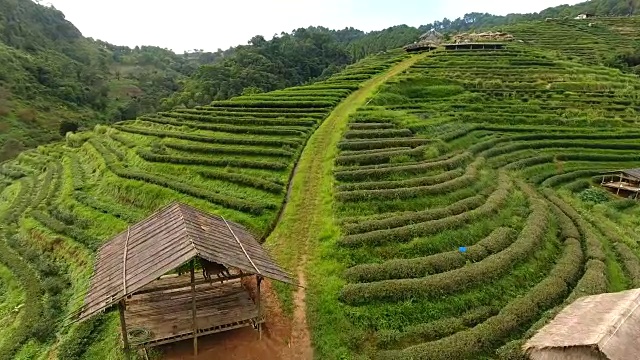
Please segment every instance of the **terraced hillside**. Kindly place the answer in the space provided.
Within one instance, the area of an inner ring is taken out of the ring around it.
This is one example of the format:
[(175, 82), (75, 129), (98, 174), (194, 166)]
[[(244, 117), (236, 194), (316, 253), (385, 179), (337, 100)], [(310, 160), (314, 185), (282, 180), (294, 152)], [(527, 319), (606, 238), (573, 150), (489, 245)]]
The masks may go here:
[[(323, 82), (269, 93), (244, 96), (193, 109), (178, 109), (67, 136), (66, 141), (25, 152), (0, 168), (0, 314), (5, 326), (0, 331), (0, 358), (120, 359), (117, 315), (109, 313), (79, 325), (68, 326), (66, 318), (80, 307), (91, 271), (94, 251), (107, 239), (158, 208), (178, 199), (241, 223), (263, 239), (282, 263), (308, 281), (301, 324), (309, 323), (316, 359), (520, 359), (519, 346), (565, 305), (581, 296), (640, 286), (639, 215), (638, 202), (615, 198), (597, 187), (600, 172), (640, 166), (638, 121), (640, 78), (600, 65), (603, 48), (590, 54), (585, 42), (577, 62), (568, 59), (571, 32), (554, 25), (555, 35), (513, 45), (504, 51), (438, 52), (408, 57), (396, 51), (372, 57)], [(285, 305), (292, 303), (289, 289), (277, 289)], [(620, 39), (619, 47), (632, 46)]]
[(0, 314), (4, 325), (0, 332), (0, 358), (120, 359), (117, 315), (107, 314), (80, 325), (67, 326), (66, 318), (80, 307), (92, 269), (93, 253), (107, 239), (171, 201), (178, 199), (244, 224), (257, 236), (265, 236), (274, 225), (284, 201), (288, 182), (301, 151), (310, 136), (338, 103), (371, 77), (387, 70), (404, 56), (400, 51), (366, 59), (324, 82), (263, 94), (235, 98), (195, 109), (179, 109), (117, 124), (111, 127), (97, 126), (94, 131), (68, 135), (65, 142), (23, 152), (16, 160), (0, 165), (0, 294)]
[(515, 49), (508, 52), (479, 54), (471, 60), (454, 53), (445, 53), (429, 61), (416, 66), (415, 71), (423, 72), (426, 76), (412, 76), (403, 80), (397, 91), (383, 94), (374, 99), (373, 104), (387, 105), (386, 109), (403, 111), (415, 116), (409, 127), (416, 130), (438, 123), (459, 120), (466, 126), (480, 122), (485, 123), (518, 125), (537, 124), (580, 126), (628, 126), (634, 124), (639, 108), (637, 98), (637, 77), (633, 75), (622, 75), (619, 71), (604, 67), (591, 67), (570, 62), (557, 60), (543, 53)]
[(515, 45), (504, 51), (435, 52), (386, 84), (372, 101), (352, 115), (339, 147), (334, 169), (333, 210), (339, 230), (317, 250), (312, 267), (323, 270), (310, 293), (315, 294), (311, 314), (316, 314), (314, 328), (319, 358), (358, 358), (393, 359), (519, 359), (521, 344), (564, 306), (581, 296), (636, 287), (640, 284), (638, 235), (640, 207), (635, 201), (617, 198), (598, 188), (600, 172), (640, 166), (638, 118), (640, 79), (613, 70), (570, 62), (538, 50)]
[(614, 54), (638, 48), (637, 35), (640, 30), (640, 17), (599, 17), (585, 20), (565, 19), (550, 19), (546, 21), (534, 21), (522, 22), (500, 28), (511, 33), (518, 39), (522, 40), (535, 47), (557, 53), (569, 59), (592, 64), (601, 64), (611, 58)]

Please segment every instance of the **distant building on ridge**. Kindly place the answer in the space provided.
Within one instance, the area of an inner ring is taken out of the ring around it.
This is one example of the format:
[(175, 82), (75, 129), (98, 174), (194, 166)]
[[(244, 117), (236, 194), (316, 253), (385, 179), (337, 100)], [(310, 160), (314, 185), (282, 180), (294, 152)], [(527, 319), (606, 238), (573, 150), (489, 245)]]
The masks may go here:
[(429, 43), (433, 45), (437, 45), (441, 43), (444, 37), (443, 34), (440, 33), (434, 29), (431, 29), (420, 37), (420, 42), (422, 42)]
[(590, 13), (581, 13), (583, 14), (579, 14), (575, 19), (586, 19), (595, 17), (595, 15)]
[(432, 51), (436, 49), (442, 42), (444, 38), (443, 34), (439, 33), (435, 29), (431, 29), (420, 37), (418, 41), (415, 42), (404, 47), (405, 51), (410, 52)]

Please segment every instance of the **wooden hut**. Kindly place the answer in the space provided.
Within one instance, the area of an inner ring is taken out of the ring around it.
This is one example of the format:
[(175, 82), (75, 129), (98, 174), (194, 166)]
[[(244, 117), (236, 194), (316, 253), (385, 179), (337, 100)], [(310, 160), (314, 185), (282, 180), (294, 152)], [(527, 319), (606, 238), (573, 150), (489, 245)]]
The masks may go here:
[(640, 288), (623, 292), (583, 297), (567, 307), (525, 344), (524, 349), (531, 360), (636, 360), (640, 357), (640, 293)]
[(589, 19), (595, 17), (595, 15), (591, 13), (581, 13), (574, 18), (580, 20), (586, 19)]
[(429, 52), (433, 51), (437, 49), (437, 46), (428, 43), (424, 43), (420, 42), (420, 43), (411, 44), (404, 47), (405, 51), (410, 53), (419, 52)]
[(443, 34), (440, 33), (434, 29), (432, 29), (420, 36), (419, 42), (426, 42), (431, 44), (436, 45), (440, 44), (444, 38)]
[(640, 191), (640, 168), (632, 169), (620, 170), (604, 173), (602, 177), (601, 185), (619, 195), (629, 198), (638, 199)]
[(436, 50), (444, 38), (442, 34), (438, 32), (434, 29), (431, 30), (423, 34), (417, 42), (405, 46), (404, 49), (407, 52), (428, 52)]
[[(119, 308), (123, 345), (127, 351), (131, 345), (149, 347), (193, 338), (195, 355), (197, 352), (197, 337), (248, 326), (254, 327), (261, 334), (261, 325), (264, 321), (260, 303), (260, 285), (263, 277), (292, 284), (292, 277), (278, 266), (250, 233), (245, 228), (222, 217), (207, 214), (185, 204), (173, 203), (116, 236), (99, 249), (89, 290), (76, 320), (83, 321), (116, 304)], [(256, 280), (255, 291), (249, 291), (248, 280), (255, 276)]]
[(468, 42), (470, 43), (460, 43), (444, 44), (444, 48), (448, 51), (471, 50), (504, 50), (506, 47), (506, 45), (502, 43), (477, 42), (474, 43)]

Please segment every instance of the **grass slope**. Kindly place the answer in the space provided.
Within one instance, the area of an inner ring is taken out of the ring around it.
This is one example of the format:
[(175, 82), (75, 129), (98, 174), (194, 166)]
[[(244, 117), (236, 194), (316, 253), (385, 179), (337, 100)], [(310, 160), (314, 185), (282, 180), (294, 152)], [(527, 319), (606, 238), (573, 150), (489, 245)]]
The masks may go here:
[(325, 273), (324, 269), (318, 267), (318, 257), (323, 243), (336, 240), (336, 228), (331, 213), (333, 193), (331, 175), (334, 161), (337, 155), (337, 144), (346, 130), (349, 116), (365, 103), (385, 81), (406, 70), (423, 56), (414, 56), (397, 64), (388, 71), (371, 79), (339, 105), (312, 136), (302, 154), (293, 182), (290, 201), (285, 208), (282, 219), (266, 242), (278, 259), (290, 269), (301, 263), (309, 277), (308, 303), (310, 308), (309, 313), (314, 332), (314, 346), (320, 357), (327, 351), (319, 341), (322, 337), (317, 335), (323, 324), (331, 324), (330, 314), (318, 313), (321, 309), (322, 295), (331, 292), (323, 277), (315, 277)]
[(21, 302), (11, 312), (3, 311), (8, 326), (0, 331), (0, 358), (121, 359), (123, 355), (119, 348), (117, 315), (111, 312), (82, 324), (67, 324), (62, 321), (81, 306), (91, 273), (95, 251), (105, 241), (169, 202), (179, 200), (243, 224), (259, 238), (271, 232), (285, 199), (285, 190), (305, 144), (336, 106), (368, 80), (402, 60), (406, 55), (399, 50), (369, 58), (322, 82), (258, 95), (248, 95), (192, 109), (177, 109), (107, 126), (96, 126), (92, 131), (69, 134), (64, 143), (56, 143), (23, 152), (14, 160), (1, 164), (0, 215), (1, 279), (6, 282), (5, 291), (6, 307)]
[[(310, 247), (298, 251), (309, 254), (307, 304), (317, 359), (523, 359), (519, 346), (563, 307), (580, 296), (627, 289), (636, 283), (639, 248), (636, 235), (620, 235), (638, 227), (638, 221), (627, 222), (640, 208), (631, 200), (617, 200), (590, 180), (606, 170), (638, 166), (640, 159), (636, 154), (638, 98), (633, 94), (640, 84), (639, 78), (606, 68), (567, 61), (560, 55), (528, 46), (514, 44), (504, 51), (434, 51), (383, 84), (370, 102), (351, 113), (334, 152), (324, 157), (335, 158), (333, 175), (318, 173), (321, 211), (311, 215)], [(303, 197), (314, 198), (308, 190)]]

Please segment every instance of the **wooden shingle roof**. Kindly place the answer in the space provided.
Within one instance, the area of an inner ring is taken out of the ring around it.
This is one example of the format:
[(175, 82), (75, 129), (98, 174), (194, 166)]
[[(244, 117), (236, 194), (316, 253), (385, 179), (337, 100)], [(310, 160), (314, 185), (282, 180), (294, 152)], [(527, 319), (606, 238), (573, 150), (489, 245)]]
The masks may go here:
[(277, 265), (249, 232), (241, 225), (228, 221), (222, 217), (208, 214), (181, 203), (173, 203), (116, 236), (99, 249), (89, 290), (77, 320), (82, 321), (116, 303), (125, 297), (134, 293), (157, 278), (197, 257), (238, 269), (247, 274), (256, 274), (268, 278), (288, 283), (294, 283), (290, 275)]
[(637, 340), (640, 336), (640, 288), (616, 293), (603, 294), (584, 297), (567, 306), (556, 318), (543, 328), (525, 344), (524, 349), (532, 360), (573, 359), (587, 359), (636, 360), (640, 351), (640, 344)]
[(632, 177), (634, 177), (640, 179), (640, 168), (635, 168), (637, 169), (630, 169), (622, 170), (622, 172)]
[(640, 179), (640, 168), (636, 168), (632, 169), (624, 169), (606, 172), (605, 174), (622, 173), (630, 177)]

